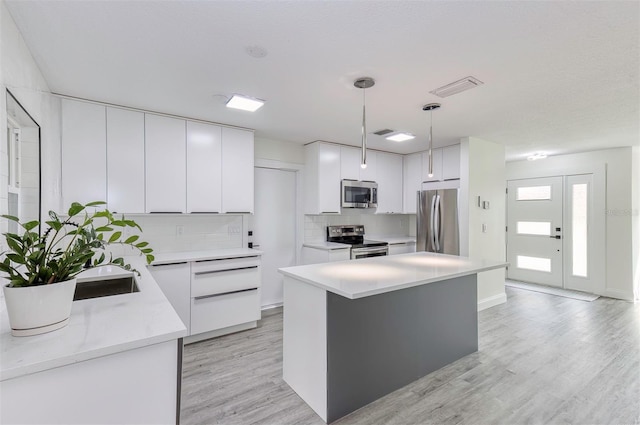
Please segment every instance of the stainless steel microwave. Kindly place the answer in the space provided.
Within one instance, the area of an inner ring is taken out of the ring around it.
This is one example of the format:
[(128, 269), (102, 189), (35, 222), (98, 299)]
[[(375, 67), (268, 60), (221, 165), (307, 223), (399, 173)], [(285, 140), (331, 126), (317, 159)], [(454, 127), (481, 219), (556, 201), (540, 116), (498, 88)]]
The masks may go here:
[(378, 185), (376, 182), (368, 181), (346, 180), (347, 179), (341, 181), (341, 206), (344, 208), (377, 208), (377, 191)]

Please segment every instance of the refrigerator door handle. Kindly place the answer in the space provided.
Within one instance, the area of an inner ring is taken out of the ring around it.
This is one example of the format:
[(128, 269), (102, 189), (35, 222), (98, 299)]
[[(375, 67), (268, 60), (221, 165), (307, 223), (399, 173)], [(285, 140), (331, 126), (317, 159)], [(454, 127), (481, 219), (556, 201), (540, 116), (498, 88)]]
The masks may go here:
[(437, 252), (435, 238), (435, 212), (436, 196), (431, 197), (431, 206), (429, 235), (429, 244), (431, 245), (432, 249), (427, 248), (428, 252), (429, 251)]
[(440, 195), (436, 195), (435, 209), (434, 214), (435, 228), (434, 237), (436, 252), (440, 252), (440, 236), (441, 238), (440, 232), (441, 210)]

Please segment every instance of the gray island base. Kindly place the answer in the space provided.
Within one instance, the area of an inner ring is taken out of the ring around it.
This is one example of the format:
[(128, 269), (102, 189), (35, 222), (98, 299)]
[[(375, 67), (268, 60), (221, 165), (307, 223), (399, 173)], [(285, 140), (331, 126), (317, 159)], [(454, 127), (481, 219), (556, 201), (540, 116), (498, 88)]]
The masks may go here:
[[(283, 378), (296, 392), (325, 422), (330, 423), (444, 366), (478, 350), (477, 305), (477, 272), (502, 267), (505, 263), (479, 264), (458, 256), (465, 267), (456, 267), (455, 272), (441, 270), (428, 278), (409, 283), (401, 278), (395, 288), (385, 281), (386, 277), (370, 279), (375, 291), (367, 290), (364, 277), (355, 277), (356, 282), (347, 278), (319, 284), (318, 276), (329, 275), (337, 271), (347, 272), (377, 264), (388, 269), (388, 279), (394, 279), (391, 260), (377, 262), (372, 259), (352, 261), (340, 265), (344, 270), (322, 269), (320, 265), (280, 269), (284, 276), (284, 301)], [(433, 254), (419, 253), (400, 257), (413, 262), (434, 260)], [(407, 273), (407, 268), (401, 268), (401, 273)]]

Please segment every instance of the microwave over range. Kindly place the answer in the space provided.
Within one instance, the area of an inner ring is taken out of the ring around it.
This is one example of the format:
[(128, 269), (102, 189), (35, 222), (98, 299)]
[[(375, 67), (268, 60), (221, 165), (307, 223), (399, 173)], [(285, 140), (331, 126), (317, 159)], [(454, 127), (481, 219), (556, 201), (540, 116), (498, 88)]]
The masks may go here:
[(341, 183), (341, 204), (342, 208), (377, 208), (377, 195), (378, 185), (376, 182), (368, 181), (361, 181), (344, 179)]

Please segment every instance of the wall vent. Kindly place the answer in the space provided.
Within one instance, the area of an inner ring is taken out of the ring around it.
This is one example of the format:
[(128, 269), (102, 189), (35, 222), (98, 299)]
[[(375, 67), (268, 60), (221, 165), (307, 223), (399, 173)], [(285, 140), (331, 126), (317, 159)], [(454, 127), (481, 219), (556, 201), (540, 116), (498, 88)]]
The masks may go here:
[(383, 136), (393, 132), (393, 130), (389, 129), (382, 129), (372, 133), (381, 136)]
[(471, 89), (485, 83), (472, 76), (469, 76), (464, 78), (431, 91), (429, 93), (433, 94), (439, 97), (444, 98), (467, 90)]

